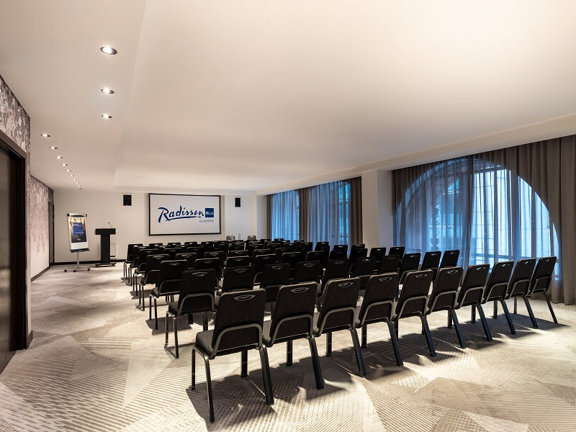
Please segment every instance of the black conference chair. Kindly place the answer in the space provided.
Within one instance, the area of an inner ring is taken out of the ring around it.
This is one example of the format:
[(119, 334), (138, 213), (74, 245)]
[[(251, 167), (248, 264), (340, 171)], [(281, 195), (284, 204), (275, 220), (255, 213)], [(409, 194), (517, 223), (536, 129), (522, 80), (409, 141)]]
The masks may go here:
[(475, 322), (475, 309), (478, 311), (485, 334), (488, 341), (492, 340), (490, 329), (486, 320), (484, 311), (482, 307), (482, 303), (483, 299), (490, 266), (487, 264), (481, 264), (479, 265), (473, 265), (468, 268), (464, 277), (455, 308), (458, 309), (468, 306), (472, 307), (472, 322)]
[(138, 308), (141, 308), (144, 312), (145, 308), (144, 289), (147, 284), (155, 284), (159, 279), (161, 262), (169, 259), (169, 255), (163, 254), (151, 254), (146, 256), (146, 271), (142, 276), (138, 284)]
[(388, 254), (390, 256), (396, 256), (400, 257), (401, 260), (405, 252), (405, 246), (394, 246), (390, 248)]
[(175, 255), (174, 259), (179, 260), (186, 260), (188, 264), (187, 267), (189, 268), (193, 268), (194, 264), (194, 263), (198, 257), (197, 253), (191, 252), (180, 252)]
[(351, 263), (355, 263), (359, 258), (363, 258), (367, 257), (368, 252), (367, 248), (365, 248), (363, 244), (359, 244), (357, 245), (352, 245), (349, 256), (349, 262)]
[(405, 276), (407, 272), (411, 271), (418, 270), (419, 267), (421, 254), (419, 253), (410, 253), (404, 255), (401, 262), (399, 271), (400, 277), (400, 284), (402, 284)]
[(362, 257), (357, 259), (352, 265), (350, 269), (350, 277), (358, 277), (360, 280), (360, 290), (364, 289), (370, 277), (375, 273), (376, 269), (376, 264), (373, 258), (366, 257)]
[(355, 325), (356, 303), (357, 303), (360, 286), (360, 278), (349, 278), (347, 279), (333, 279), (328, 282), (319, 301), (317, 321), (313, 336), (318, 337), (326, 333), (326, 355), (331, 357), (332, 349), (332, 334), (334, 331), (349, 330), (351, 334), (354, 347), (356, 360), (360, 376), (364, 377), (366, 373), (364, 361)]
[(301, 261), (296, 264), (294, 275), (292, 283), (296, 284), (306, 282), (315, 282), (317, 287), (322, 277), (322, 267), (320, 261)]
[(275, 254), (266, 254), (262, 255), (255, 255), (253, 258), (253, 264), (255, 275), (254, 283), (260, 283), (261, 273), (263, 272), (264, 268), (267, 264), (273, 264), (277, 262), (277, 258)]
[(508, 286), (514, 263), (511, 261), (497, 262), (493, 268), (488, 279), (484, 293), (482, 304), (490, 301), (494, 302), (493, 318), (496, 319), (498, 314), (498, 300), (501, 304), (510, 330), (512, 334), (516, 333), (506, 302), (506, 295), (508, 290)]
[(221, 296), (214, 322), (214, 329), (197, 333), (195, 343), (192, 350), (192, 380), (191, 389), (195, 389), (196, 368), (195, 363), (195, 354), (198, 353), (205, 362), (206, 382), (210, 421), (214, 422), (214, 406), (210, 368), (210, 361), (218, 356), (241, 352), (241, 376), (245, 378), (248, 374), (248, 350), (255, 349), (259, 350), (266, 403), (270, 405), (274, 404), (268, 357), (265, 345), (263, 343), (263, 322), (266, 299), (266, 293), (262, 290), (228, 292)]
[(222, 293), (238, 290), (249, 290), (253, 289), (254, 277), (254, 271), (253, 267), (250, 266), (246, 267), (226, 267), (222, 283)]
[(290, 263), (276, 263), (274, 264), (269, 264), (265, 265), (260, 277), (260, 288), (266, 290), (266, 302), (275, 302), (276, 300), (278, 291), (280, 286), (290, 284), (291, 272)]
[[(448, 327), (451, 327), (451, 319), (453, 320), (456, 333), (461, 347), (465, 348), (466, 346), (462, 336), (461, 331), (455, 309), (459, 286), (462, 279), (463, 269), (459, 267), (448, 268), (440, 269), (436, 278), (433, 282), (433, 288), (429, 297), (427, 315), (439, 311), (448, 311)], [(431, 269), (425, 271), (428, 271), (433, 273)]]
[[(512, 274), (508, 288), (507, 298), (514, 298), (514, 314), (517, 314), (517, 298), (520, 297), (526, 299), (529, 293), (532, 276), (536, 263), (536, 259), (532, 258), (522, 259), (517, 261)], [(525, 300), (525, 304), (534, 327), (537, 328), (537, 325), (530, 303)]]
[(457, 266), (459, 256), (460, 252), (459, 250), (448, 250), (444, 252), (444, 253), (441, 260), (439, 268), (443, 268), (448, 267), (453, 267)]
[(377, 266), (379, 269), (382, 262), (382, 257), (386, 256), (386, 247), (375, 247), (370, 249), (369, 257), (373, 258), (376, 262)]
[(310, 251), (306, 253), (306, 257), (305, 260), (308, 261), (319, 261), (323, 270), (326, 266), (328, 261), (328, 253), (325, 251), (320, 250), (322, 251)]
[(215, 293), (218, 285), (218, 281), (212, 268), (207, 270), (187, 270), (182, 273), (181, 284), (178, 301), (169, 303), (166, 315), (165, 338), (165, 347), (168, 347), (169, 329), (169, 317), (172, 316), (175, 345), (175, 357), (179, 358), (179, 349), (177, 327), (177, 318), (184, 316), (190, 316), (192, 322), (194, 313), (199, 312), (203, 312), (203, 330), (208, 330), (208, 312), (214, 312), (215, 308)]
[(315, 246), (314, 251), (324, 251), (328, 253), (328, 255), (330, 251), (330, 247), (329, 242), (325, 241), (318, 241)]
[(245, 256), (251, 256), (248, 250), (240, 249), (230, 249), (228, 253), (228, 258), (232, 257)]
[(394, 318), (397, 334), (399, 330), (398, 324), (400, 319), (417, 316), (420, 318), (424, 335), (425, 335), (431, 357), (436, 355), (434, 343), (430, 332), (426, 314), (429, 296), (428, 295), (433, 274), (432, 270), (425, 270), (423, 271), (415, 271), (407, 273), (397, 304)]
[(434, 271), (433, 279), (435, 279), (438, 270), (441, 257), (442, 254), (441, 251), (430, 251), (425, 253), (420, 266), (420, 270), (425, 270), (430, 269)]
[(330, 279), (336, 279), (345, 278), (349, 276), (349, 271), (348, 260), (344, 258), (329, 260), (323, 275), (322, 280), (322, 291)]
[(355, 325), (356, 327), (362, 329), (361, 337), (363, 349), (367, 347), (367, 328), (369, 324), (385, 322), (388, 326), (397, 365), (401, 366), (403, 363), (399, 350), (398, 341), (393, 319), (394, 309), (394, 304), (398, 297), (399, 281), (398, 273), (389, 273), (370, 276), (368, 281), (365, 293)]
[(222, 276), (222, 268), (220, 259), (217, 257), (213, 257), (211, 258), (198, 258), (194, 263), (193, 269), (197, 270), (214, 269), (216, 274), (216, 277), (221, 278)]
[(392, 273), (399, 272), (402, 258), (397, 255), (387, 255), (382, 257), (382, 259), (379, 271), (379, 273)]
[(123, 263), (123, 280), (127, 281), (128, 275), (128, 270), (131, 263), (134, 258), (134, 252), (137, 246), (143, 246), (143, 244), (141, 243), (132, 243), (127, 245), (127, 252), (125, 261)]
[(158, 330), (157, 305), (157, 299), (162, 296), (164, 297), (173, 296), (179, 294), (182, 274), (186, 269), (187, 265), (187, 261), (183, 260), (166, 260), (161, 262), (160, 271), (156, 285), (152, 290), (149, 297), (149, 319), (151, 319), (152, 309), (152, 298), (154, 298), (154, 328)]
[(271, 320), (264, 322), (264, 344), (270, 348), (276, 343), (286, 342), (287, 346), (286, 357), (286, 366), (292, 365), (293, 357), (293, 341), (298, 339), (307, 338), (309, 345), (317, 389), (322, 389), (324, 385), (315, 339), (313, 335), (314, 323), (314, 310), (317, 293), (317, 287), (315, 283), (301, 283), (303, 284), (285, 285), (280, 287), (274, 309), (271, 316)]
[(335, 245), (329, 255), (329, 259), (336, 259), (347, 258), (348, 253), (347, 252), (348, 248), (348, 244), (344, 244), (340, 245)]
[[(525, 302), (529, 303), (529, 299), (532, 295), (540, 293), (545, 297), (549, 310), (553, 319), (554, 323), (558, 324), (558, 322), (551, 304), (550, 297), (547, 292), (551, 282), (555, 264), (557, 259), (554, 255), (550, 257), (543, 257), (538, 260), (531, 281), (528, 295), (524, 297)], [(534, 327), (538, 328), (534, 318), (533, 323)]]
[(235, 267), (243, 267), (250, 266), (252, 263), (252, 257), (244, 255), (245, 256), (230, 256), (226, 259), (225, 266), (226, 268)]

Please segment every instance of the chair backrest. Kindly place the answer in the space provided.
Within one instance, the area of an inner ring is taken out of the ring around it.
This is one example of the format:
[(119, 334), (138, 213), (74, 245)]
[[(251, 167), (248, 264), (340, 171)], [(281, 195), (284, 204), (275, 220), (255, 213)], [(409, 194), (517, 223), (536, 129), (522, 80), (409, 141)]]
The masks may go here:
[(306, 253), (306, 257), (305, 260), (308, 261), (319, 261), (323, 267), (325, 266), (328, 260), (328, 253), (325, 251), (310, 251)]
[(363, 300), (358, 317), (359, 321), (361, 325), (373, 322), (384, 321), (392, 319), (394, 308), (394, 303), (398, 296), (399, 282), (399, 277), (398, 273), (388, 273), (384, 274), (373, 275), (369, 278)]
[(333, 259), (329, 260), (324, 273), (323, 278), (323, 287), (329, 280), (334, 279), (345, 278), (348, 276), (349, 272), (348, 260), (345, 258), (340, 258), (338, 259)]
[(148, 248), (161, 248), (163, 247), (163, 243), (161, 242), (157, 242), (155, 243), (149, 243)]
[(156, 282), (156, 286), (160, 293), (173, 292), (179, 292), (182, 274), (187, 268), (187, 260), (163, 260), (160, 265), (160, 273)]
[(458, 298), (458, 303), (459, 307), (478, 304), (482, 303), (483, 298), (490, 267), (489, 264), (482, 264), (476, 265), (469, 266), (464, 277)]
[(262, 346), (262, 332), (266, 295), (263, 290), (251, 290), (225, 293), (220, 297), (217, 310), (215, 315), (212, 339), (212, 348), (211, 357), (221, 354), (227, 354), (241, 351), (248, 348), (258, 348)]
[(126, 261), (132, 261), (134, 257), (134, 252), (137, 246), (143, 246), (143, 244), (141, 243), (130, 243), (132, 244), (128, 244), (127, 248)]
[(264, 268), (260, 278), (260, 285), (263, 289), (268, 286), (275, 286), (288, 284), (290, 279), (290, 267), (289, 263), (275, 263), (273, 264), (268, 264), (264, 265)]
[(297, 262), (301, 261), (302, 259), (302, 253), (299, 251), (292, 251), (290, 252), (286, 252), (282, 253), (281, 258), (281, 262), (290, 264), (291, 268), (295, 268)]
[(321, 242), (317, 242), (315, 246), (314, 251), (326, 251), (328, 254), (330, 251), (330, 247), (329, 242), (325, 241), (319, 241)]
[(354, 247), (358, 245), (353, 245), (350, 251), (349, 258), (349, 262), (354, 263), (359, 258), (363, 258), (367, 257), (368, 252), (367, 248), (363, 247)]
[(371, 275), (375, 273), (376, 267), (376, 263), (374, 259), (369, 257), (364, 257), (362, 258), (357, 258), (357, 259), (350, 269), (350, 274), (352, 277), (361, 276)]
[(530, 283), (536, 262), (536, 259), (532, 258), (522, 259), (518, 260), (514, 268), (508, 287), (507, 297), (512, 297), (522, 295), (526, 295), (529, 293)]
[(225, 252), (221, 250), (208, 250), (210, 251), (205, 251), (203, 257), (206, 258), (217, 258), (219, 259), (221, 264), (223, 264), (226, 257), (226, 252)]
[(160, 266), (162, 261), (170, 259), (169, 255), (165, 254), (148, 254), (146, 260), (145, 267), (146, 271), (141, 281), (142, 285), (150, 284), (154, 284), (158, 281), (160, 274)]
[(172, 247), (181, 246), (181, 242), (168, 242), (167, 245), (167, 247)]
[(514, 263), (513, 261), (503, 261), (495, 264), (489, 276), (486, 286), (484, 294), (483, 302), (494, 300), (500, 300), (505, 298), (508, 289), (508, 285), (512, 271)]
[(339, 245), (335, 245), (329, 255), (331, 260), (332, 259), (343, 258), (347, 258), (348, 253), (347, 255), (348, 245), (346, 244), (341, 244)]
[[(433, 288), (428, 301), (428, 313), (441, 310), (451, 309), (455, 307), (459, 288), (463, 273), (462, 267), (451, 267), (449, 268), (444, 268), (439, 270), (433, 284)], [(428, 271), (432, 271), (430, 268)]]
[(544, 292), (548, 290), (552, 277), (554, 271), (554, 267), (557, 259), (554, 255), (549, 257), (541, 257), (538, 261), (531, 280), (529, 293), (531, 294), (539, 292)]
[(404, 282), (396, 308), (396, 314), (398, 318), (402, 317), (419, 315), (420, 316), (426, 313), (426, 309), (428, 301), (428, 295), (433, 275), (433, 270), (424, 270), (422, 271), (416, 271), (408, 272), (405, 278)]
[(242, 267), (251, 265), (252, 261), (252, 257), (248, 256), (229, 256), (226, 261), (226, 267)]
[(193, 252), (180, 252), (175, 255), (175, 259), (183, 259), (187, 261), (188, 262), (188, 266), (189, 268), (193, 267), (194, 263), (198, 257), (197, 253)]
[(253, 265), (255, 273), (256, 274), (262, 272), (264, 269), (265, 265), (270, 264), (276, 263), (277, 262), (277, 258), (275, 254), (266, 254), (264, 255), (258, 255), (254, 256), (254, 260)]
[(265, 255), (274, 254), (274, 250), (270, 248), (255, 248), (253, 251), (252, 255), (255, 257), (261, 255)]
[(425, 253), (419, 270), (436, 269), (440, 266), (439, 265), (441, 256), (441, 251), (430, 251)]
[(384, 273), (399, 272), (401, 261), (401, 257), (397, 255), (387, 255), (381, 257), (381, 262), (379, 272)]
[(315, 283), (298, 283), (300, 284), (285, 285), (280, 287), (274, 309), (272, 313), (270, 327), (270, 338), (272, 344), (278, 341), (293, 339), (299, 337), (311, 336), (313, 329), (314, 313), (315, 301), (317, 297), (317, 288)]
[(155, 254), (159, 253), (158, 249), (152, 248), (145, 248), (141, 249), (138, 249), (138, 255), (134, 262), (134, 264), (138, 266), (139, 270), (144, 270), (146, 267), (146, 262), (147, 256), (151, 254)]
[(369, 256), (373, 258), (377, 261), (375, 262), (380, 262), (382, 261), (382, 257), (386, 255), (386, 247), (373, 247), (375, 248), (371, 248)]
[(301, 261), (296, 264), (293, 281), (293, 283), (312, 282), (319, 282), (322, 277), (322, 267), (320, 261)]
[(254, 278), (254, 271), (253, 267), (249, 266), (243, 267), (227, 267), (224, 271), (224, 275), (222, 285), (222, 292), (237, 290), (249, 290), (253, 288)]
[(218, 279), (213, 268), (204, 270), (187, 270), (182, 273), (178, 303), (178, 315), (196, 312), (214, 310), (215, 298), (215, 291), (218, 286)]
[(459, 250), (448, 250), (443, 253), (442, 259), (440, 263), (440, 268), (457, 266), (457, 264), (460, 252)]
[(195, 253), (197, 254), (197, 258), (203, 258), (204, 253), (205, 249), (202, 245), (195, 245), (191, 246), (187, 246), (186, 251), (186, 252), (191, 253)]
[(326, 285), (319, 302), (317, 326), (320, 334), (330, 331), (354, 327), (356, 304), (358, 300), (360, 285), (360, 278), (344, 278), (342, 279), (331, 279)]
[(400, 283), (403, 283), (403, 278), (406, 272), (416, 270), (418, 270), (420, 261), (421, 253), (410, 253), (403, 255), (399, 270), (400, 276)]
[(391, 247), (388, 253), (389, 256), (399, 256), (401, 259), (403, 256), (405, 251), (405, 247), (403, 246), (395, 246)]
[(241, 256), (250, 256), (250, 254), (247, 250), (241, 249), (230, 249), (228, 253), (228, 258), (232, 257)]
[(222, 273), (221, 261), (217, 256), (212, 258), (201, 258), (197, 259), (194, 263), (194, 269), (200, 270), (212, 268), (216, 271), (216, 275), (218, 278), (221, 277)]

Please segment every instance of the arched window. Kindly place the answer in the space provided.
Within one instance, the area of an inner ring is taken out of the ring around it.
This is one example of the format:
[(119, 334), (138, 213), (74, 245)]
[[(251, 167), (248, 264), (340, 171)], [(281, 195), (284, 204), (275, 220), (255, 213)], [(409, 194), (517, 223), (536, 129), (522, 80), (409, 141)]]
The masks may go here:
[(559, 254), (558, 238), (545, 204), (525, 180), (506, 168), (476, 157), (463, 157), (428, 166), (406, 189), (396, 215), (396, 243), (405, 245), (407, 249), (419, 251), (461, 249), (461, 264), (468, 265), (518, 259), (528, 257), (539, 257)]

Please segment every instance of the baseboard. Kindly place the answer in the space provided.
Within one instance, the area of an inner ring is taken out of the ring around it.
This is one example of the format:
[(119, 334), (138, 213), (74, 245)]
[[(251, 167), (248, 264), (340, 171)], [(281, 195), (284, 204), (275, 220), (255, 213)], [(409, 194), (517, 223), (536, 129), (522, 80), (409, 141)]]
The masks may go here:
[(50, 269), (50, 265), (43, 270), (37, 274), (35, 276), (31, 277), (31, 281), (33, 281), (40, 277), (41, 276), (47, 271)]
[(27, 349), (30, 345), (33, 339), (33, 331), (30, 331), (30, 332), (27, 337), (26, 347)]
[[(54, 265), (73, 265), (77, 263), (76, 261), (66, 261), (64, 262), (56, 262), (52, 264)], [(94, 260), (82, 261), (82, 260), (78, 262), (81, 264), (97, 264), (101, 262), (98, 260)], [(123, 259), (112, 259), (109, 261), (116, 263), (126, 261)]]

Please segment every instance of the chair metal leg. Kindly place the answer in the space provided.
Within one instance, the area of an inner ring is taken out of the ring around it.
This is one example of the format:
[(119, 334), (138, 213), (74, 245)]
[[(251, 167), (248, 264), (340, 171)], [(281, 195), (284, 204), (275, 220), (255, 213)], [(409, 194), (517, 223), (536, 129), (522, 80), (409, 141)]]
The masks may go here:
[(471, 322), (474, 323), (476, 322), (476, 311), (474, 307), (471, 307)]
[(169, 328), (168, 321), (169, 317), (169, 313), (167, 310), (166, 314), (166, 318), (165, 316), (166, 321), (165, 332), (165, 346), (168, 346), (169, 338)]
[(326, 357), (330, 357), (332, 353), (332, 332), (327, 332), (326, 335)]
[(447, 313), (447, 326), (448, 328), (452, 328), (452, 315), (450, 310), (448, 310)]
[(515, 295), (514, 300), (514, 307), (513, 312), (516, 316), (517, 312), (517, 298)]
[(549, 294), (544, 293), (545, 298), (550, 312), (552, 316), (553, 320), (555, 324), (558, 324), (558, 322), (551, 303), (550, 298), (548, 295)]
[(523, 299), (524, 301), (530, 317), (533, 327), (537, 329), (538, 327), (538, 325), (534, 315), (529, 301), (527, 297), (523, 297)]
[(360, 376), (363, 377), (366, 375), (366, 369), (364, 360), (356, 328), (352, 327), (348, 330), (350, 330), (352, 336), (352, 340), (354, 345), (356, 360)]
[(480, 317), (482, 325), (488, 341), (493, 341), (492, 337), (491, 332), (489, 327), (481, 304), (477, 304), (476, 306), (478, 310), (478, 313)]
[(421, 315), (420, 318), (425, 331), (426, 340), (427, 342), (430, 354), (432, 357), (436, 355), (434, 344), (429, 328), (426, 317), (425, 315)]
[(158, 327), (157, 308), (157, 299), (158, 298), (154, 297), (154, 312), (155, 328), (157, 331)]
[(262, 346), (259, 350), (260, 357), (261, 361), (261, 367), (264, 386), (266, 398), (266, 402), (269, 406), (274, 404), (273, 391), (270, 373), (269, 362), (266, 347)]
[(462, 348), (466, 348), (466, 344), (462, 335), (461, 329), (459, 323), (456, 312), (454, 309), (450, 309), (450, 311), (454, 324), (454, 328), (457, 335), (458, 340), (461, 347)]
[(242, 350), (241, 353), (241, 377), (247, 377), (248, 375), (248, 369), (247, 365), (248, 361), (248, 354), (247, 350)]
[(293, 342), (292, 340), (288, 340), (286, 343), (286, 366), (291, 366), (293, 363)]
[(213, 393), (212, 389), (210, 369), (209, 360), (208, 358), (203, 356), (205, 365), (206, 375), (207, 397), (208, 397), (209, 405), (210, 421), (214, 423), (214, 414), (213, 397)]
[[(174, 331), (175, 349), (175, 357), (178, 358), (179, 358), (179, 346), (178, 342), (177, 323), (177, 317), (178, 316), (174, 315), (172, 320), (173, 324)], [(168, 318), (166, 321), (166, 326), (168, 326)]]
[(511, 332), (511, 334), (516, 334), (516, 331), (509, 312), (507, 307), (506, 302), (503, 298), (502, 300), (500, 300), (503, 310)]
[(318, 353), (317, 348), (314, 336), (307, 337), (308, 338), (313, 366), (316, 384), (317, 389), (321, 389), (324, 388), (324, 380), (322, 375)]
[(150, 295), (149, 298), (149, 320), (153, 319), (152, 318), (152, 295)]
[(361, 333), (361, 337), (362, 345), (361, 343), (362, 348), (366, 348), (367, 346), (367, 324), (365, 324), (362, 326)]
[(493, 318), (496, 319), (497, 319), (498, 315), (498, 301), (496, 300), (494, 300), (493, 305)]
[(397, 365), (402, 367), (403, 363), (400, 353), (398, 340), (394, 324), (392, 321), (388, 321), (387, 323), (389, 330), (394, 351)]
[(195, 366), (196, 352), (194, 348), (192, 350), (191, 373), (192, 376), (191, 387), (192, 390), (195, 390), (195, 373), (196, 371)]

